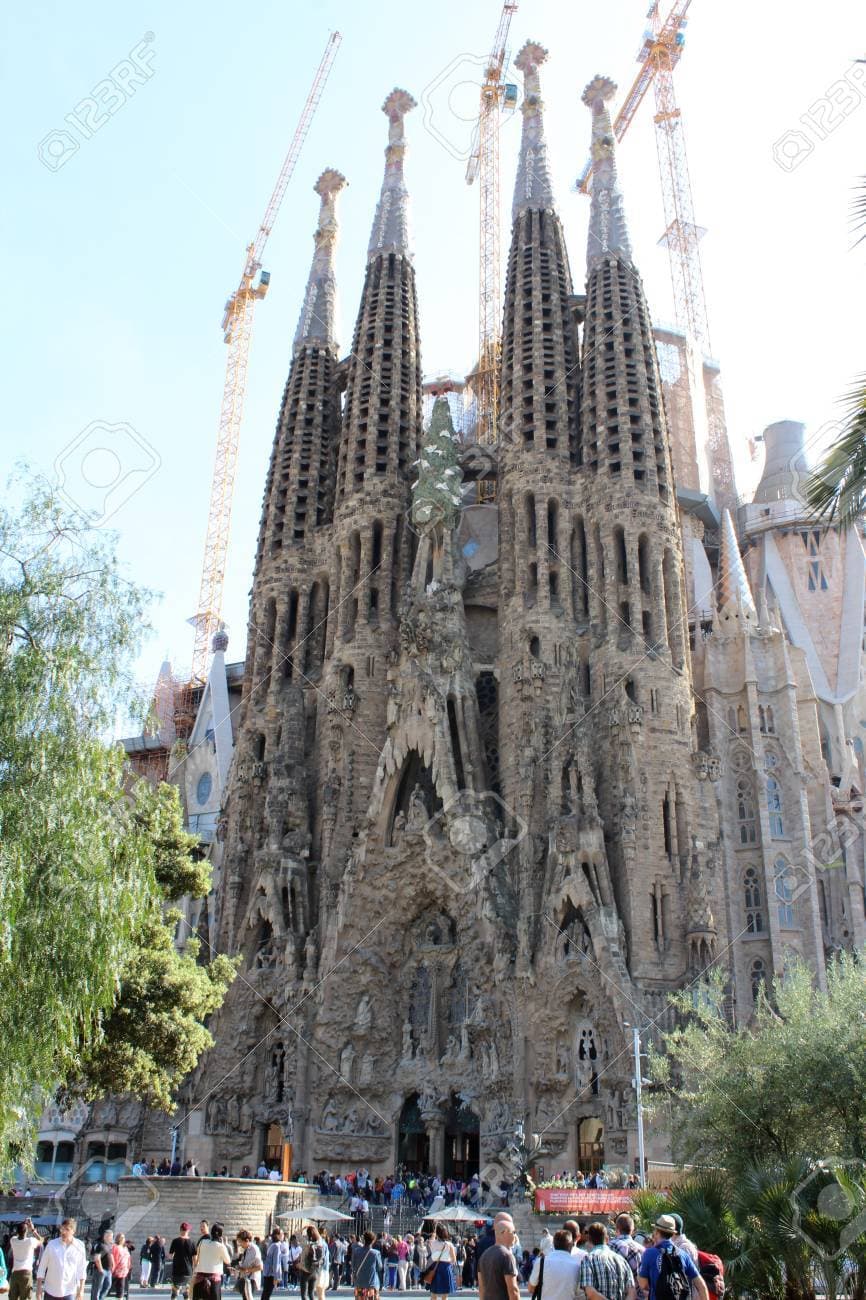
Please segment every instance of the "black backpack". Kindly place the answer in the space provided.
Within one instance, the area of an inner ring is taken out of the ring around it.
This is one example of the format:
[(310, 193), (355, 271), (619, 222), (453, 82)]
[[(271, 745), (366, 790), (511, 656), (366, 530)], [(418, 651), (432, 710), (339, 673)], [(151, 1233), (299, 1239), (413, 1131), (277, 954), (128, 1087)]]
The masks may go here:
[(660, 1252), (660, 1271), (654, 1290), (655, 1300), (688, 1300), (691, 1290), (691, 1284), (685, 1272), (681, 1255), (677, 1248)]

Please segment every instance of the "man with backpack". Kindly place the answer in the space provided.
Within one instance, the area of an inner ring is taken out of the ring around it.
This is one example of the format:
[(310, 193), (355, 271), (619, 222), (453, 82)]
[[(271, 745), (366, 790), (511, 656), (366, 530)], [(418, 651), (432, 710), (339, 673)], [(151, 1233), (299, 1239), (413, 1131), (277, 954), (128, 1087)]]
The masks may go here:
[(644, 1251), (644, 1247), (634, 1239), (634, 1221), (631, 1215), (624, 1213), (618, 1216), (616, 1220), (617, 1233), (609, 1242), (610, 1248), (624, 1258), (631, 1270), (636, 1284), (638, 1279), (639, 1267)]
[(638, 1284), (641, 1289), (641, 1295), (651, 1300), (688, 1300), (691, 1292), (700, 1300), (709, 1300), (707, 1287), (694, 1261), (675, 1246), (672, 1239), (677, 1233), (677, 1223), (671, 1215), (662, 1214), (654, 1224), (653, 1245), (644, 1251), (638, 1270)]

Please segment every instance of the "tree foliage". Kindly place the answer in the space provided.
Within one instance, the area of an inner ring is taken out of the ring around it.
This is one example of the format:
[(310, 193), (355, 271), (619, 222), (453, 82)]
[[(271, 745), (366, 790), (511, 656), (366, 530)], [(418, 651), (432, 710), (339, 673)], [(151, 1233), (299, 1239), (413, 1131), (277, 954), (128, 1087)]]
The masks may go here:
[(163, 783), (155, 793), (145, 782), (137, 783), (132, 818), (151, 859), (160, 896), (135, 928), (133, 948), (121, 972), (119, 997), (103, 1021), (100, 1035), (82, 1048), (80, 1068), (66, 1082), (89, 1097), (107, 1093), (129, 1092), (166, 1111), (173, 1109), (173, 1093), (213, 1040), (203, 1022), (220, 1006), (236, 971), (236, 963), (223, 955), (204, 965), (200, 963), (200, 942), (180, 931), (182, 913), (168, 904), (186, 895), (201, 897), (210, 890), (210, 865), (190, 856), (197, 840), (183, 831), (181, 810), (176, 788)]
[(800, 1156), (785, 1162), (747, 1163), (734, 1176), (724, 1170), (706, 1170), (693, 1174), (666, 1192), (648, 1190), (635, 1194), (634, 1211), (638, 1227), (648, 1233), (661, 1212), (681, 1214), (686, 1233), (701, 1249), (720, 1255), (725, 1265), (727, 1295), (755, 1300), (815, 1300), (817, 1292), (829, 1300), (844, 1295), (853, 1300), (866, 1299), (866, 1167), (861, 1161), (819, 1162)]
[(662, 1053), (652, 1053), (650, 1067), (656, 1087), (653, 1108), (658, 1122), (669, 1122), (673, 1149), (677, 1160), (736, 1171), (760, 1160), (781, 1163), (797, 1158), (866, 1158), (866, 991), (866, 971), (860, 959), (843, 953), (828, 966), (826, 993), (814, 987), (812, 971), (803, 962), (792, 962), (783, 980), (775, 981), (771, 998), (761, 996), (751, 1025), (733, 1029), (723, 1011), (723, 977), (719, 973), (710, 983), (705, 996), (696, 1000), (690, 992), (680, 995), (677, 1006), (685, 1020), (664, 1038)]
[(144, 631), (145, 593), (127, 582), (119, 570), (111, 539), (66, 513), (46, 488), (28, 487), (19, 508), (0, 508), (0, 1046), (0, 1171), (26, 1152), (44, 1100), (69, 1082), (90, 1093), (108, 1080), (103, 1053), (136, 1063), (125, 1076), (136, 1083), (150, 1073), (154, 1099), (167, 1103), (167, 1087), (190, 1053), (157, 1045), (149, 1067), (127, 1021), (114, 1019), (135, 990), (148, 992), (155, 1013), (169, 1005), (156, 986), (162, 975), (173, 978), (178, 1020), (192, 1045), (201, 1044), (204, 1031), (196, 1022), (211, 1008), (228, 975), (220, 964), (210, 973), (197, 966), (193, 950), (182, 956), (166, 952), (174, 920), (163, 915), (165, 900), (209, 888), (207, 868), (190, 860), (190, 838), (183, 836), (176, 789), (154, 793), (140, 782), (124, 791), (123, 752), (108, 742), (118, 710), (131, 710), (134, 696), (130, 666)]

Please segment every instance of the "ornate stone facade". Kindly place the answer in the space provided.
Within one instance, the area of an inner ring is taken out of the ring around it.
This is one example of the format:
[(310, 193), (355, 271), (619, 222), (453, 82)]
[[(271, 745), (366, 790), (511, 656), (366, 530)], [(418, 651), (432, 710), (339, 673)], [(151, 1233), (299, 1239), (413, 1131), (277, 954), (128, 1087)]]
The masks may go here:
[[(669, 995), (719, 962), (729, 974), (734, 1014), (752, 1013), (756, 953), (766, 975), (783, 968), (788, 939), (822, 972), (833, 920), (822, 938), (817, 883), (778, 894), (778, 801), (784, 801), (785, 852), (792, 863), (833, 813), (808, 666), (774, 621), (757, 611), (729, 515), (722, 521), (721, 559), (711, 543), (720, 516), (687, 514), (687, 555), (652, 323), (629, 243), (608, 111), (613, 85), (598, 77), (586, 88), (595, 163), (585, 296), (575, 294), (549, 178), (539, 74), (547, 53), (529, 43), (517, 58), (526, 89), (505, 303), (498, 449), (462, 447), (443, 398), (423, 430), (419, 330), (404, 177), (406, 91), (389, 95), (386, 164), (351, 355), (341, 363), (333, 334), (335, 202), (343, 177), (324, 172), (316, 249), (268, 474), (252, 598), (243, 704), (223, 810), (223, 866), (210, 931), (221, 950), (242, 955), (242, 969), (214, 1026), (217, 1043), (184, 1089), (185, 1144), (202, 1166), (249, 1163), (291, 1140), (296, 1169), (363, 1164), (383, 1174), (401, 1160), (459, 1174), (493, 1161), (518, 1124), (540, 1135), (551, 1166), (629, 1163), (635, 1155), (630, 1022), (652, 1033), (670, 1023)], [(840, 872), (863, 933), (862, 845)], [(468, 455), (475, 475), (497, 481), (494, 504), (461, 478)]]

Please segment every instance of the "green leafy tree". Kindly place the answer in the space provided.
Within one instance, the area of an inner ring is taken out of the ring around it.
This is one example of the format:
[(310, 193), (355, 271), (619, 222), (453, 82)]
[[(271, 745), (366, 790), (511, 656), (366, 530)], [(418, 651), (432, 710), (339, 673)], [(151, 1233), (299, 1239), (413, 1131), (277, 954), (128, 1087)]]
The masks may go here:
[[(71, 1082), (86, 1092), (126, 1079), (134, 1087), (149, 1074), (153, 1098), (166, 1105), (168, 1084), (190, 1057), (187, 1049), (154, 1047), (150, 1066), (128, 1020), (112, 1020), (136, 990), (150, 995), (153, 1016), (168, 1008), (168, 995), (156, 987), (161, 972), (175, 980), (176, 1018), (193, 1050), (204, 1041), (200, 1022), (228, 978), (223, 962), (209, 971), (197, 966), (194, 950), (169, 954), (164, 946), (175, 922), (163, 910), (168, 899), (208, 888), (206, 869), (190, 860), (190, 842), (182, 833), (176, 791), (153, 793), (140, 785), (124, 790), (123, 752), (107, 741), (118, 713), (135, 705), (130, 666), (145, 629), (144, 608), (149, 595), (127, 582), (119, 570), (111, 539), (68, 514), (45, 487), (17, 484), (21, 506), (0, 508), (0, 1053), (0, 1173), (27, 1154), (40, 1111), (48, 1097)], [(103, 1064), (106, 1051), (129, 1067), (115, 1078)], [(135, 1033), (144, 1035), (149, 1021), (139, 1015)]]
[(177, 788), (163, 783), (155, 792), (144, 782), (136, 783), (131, 834), (140, 837), (142, 856), (151, 855), (158, 895), (135, 929), (132, 951), (121, 973), (118, 999), (103, 1020), (100, 1035), (82, 1047), (80, 1069), (71, 1073), (66, 1085), (92, 1097), (100, 1094), (129, 1092), (166, 1111), (173, 1110), (173, 1093), (213, 1040), (203, 1022), (220, 1006), (236, 971), (236, 962), (222, 955), (202, 965), (199, 941), (185, 934), (182, 911), (170, 905), (186, 895), (202, 898), (210, 889), (210, 865), (191, 856), (197, 839), (184, 832)]
[(780, 1163), (803, 1156), (818, 1159), (833, 1157), (866, 1158), (866, 1091), (861, 1084), (866, 1072), (866, 968), (858, 958), (844, 954), (828, 966), (826, 993), (815, 987), (811, 970), (803, 962), (792, 962), (784, 979), (775, 981), (771, 998), (761, 997), (751, 1024), (735, 1029), (724, 1014), (724, 977), (717, 972), (700, 999), (687, 992), (676, 999), (683, 1023), (663, 1039), (663, 1052), (651, 1054), (650, 1068), (655, 1085), (653, 1106), (658, 1122), (669, 1123), (674, 1154), (680, 1162), (721, 1167), (734, 1172), (757, 1161)]

